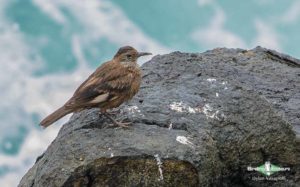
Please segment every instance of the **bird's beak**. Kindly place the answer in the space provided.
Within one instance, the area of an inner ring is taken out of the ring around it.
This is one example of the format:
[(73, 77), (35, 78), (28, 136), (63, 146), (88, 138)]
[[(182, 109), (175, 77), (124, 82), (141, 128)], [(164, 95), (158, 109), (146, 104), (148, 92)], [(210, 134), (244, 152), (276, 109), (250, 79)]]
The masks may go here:
[(144, 52), (139, 52), (138, 55), (138, 57), (149, 55), (152, 55), (152, 53)]

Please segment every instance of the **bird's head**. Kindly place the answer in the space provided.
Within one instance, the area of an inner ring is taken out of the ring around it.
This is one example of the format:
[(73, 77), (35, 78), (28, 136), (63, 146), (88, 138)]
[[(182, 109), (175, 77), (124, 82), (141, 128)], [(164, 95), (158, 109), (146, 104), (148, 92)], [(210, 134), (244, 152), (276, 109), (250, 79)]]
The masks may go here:
[(118, 61), (118, 62), (126, 64), (131, 63), (137, 63), (137, 59), (142, 56), (148, 55), (152, 55), (151, 53), (145, 52), (138, 52), (137, 50), (130, 46), (123, 46), (125, 47), (121, 47), (115, 55), (114, 58), (114, 60)]

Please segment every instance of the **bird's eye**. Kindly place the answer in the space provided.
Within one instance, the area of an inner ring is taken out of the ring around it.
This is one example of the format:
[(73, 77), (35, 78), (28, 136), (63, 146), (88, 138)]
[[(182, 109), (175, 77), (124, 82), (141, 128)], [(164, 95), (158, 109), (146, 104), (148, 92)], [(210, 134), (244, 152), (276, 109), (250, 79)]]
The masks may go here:
[(125, 56), (128, 57), (126, 58), (131, 59), (132, 55), (129, 54)]

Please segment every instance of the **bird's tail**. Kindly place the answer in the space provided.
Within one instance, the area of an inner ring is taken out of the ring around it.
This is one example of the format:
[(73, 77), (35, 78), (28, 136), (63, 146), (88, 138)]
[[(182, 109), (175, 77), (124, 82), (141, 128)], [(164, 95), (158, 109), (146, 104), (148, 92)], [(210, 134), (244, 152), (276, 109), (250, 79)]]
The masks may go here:
[(66, 115), (72, 112), (70, 109), (66, 109), (66, 107), (62, 106), (62, 107), (56, 110), (56, 111), (49, 115), (40, 122), (40, 125), (44, 127), (45, 128), (49, 126), (53, 123), (61, 118)]

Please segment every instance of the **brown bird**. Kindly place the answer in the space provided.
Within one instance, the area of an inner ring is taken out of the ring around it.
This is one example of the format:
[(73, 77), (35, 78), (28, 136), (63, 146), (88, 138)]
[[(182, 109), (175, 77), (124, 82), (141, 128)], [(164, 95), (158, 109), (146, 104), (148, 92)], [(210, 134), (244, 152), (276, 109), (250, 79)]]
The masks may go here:
[(120, 106), (124, 102), (131, 99), (138, 91), (141, 83), (141, 71), (137, 63), (138, 58), (145, 55), (151, 55), (151, 53), (143, 52), (139, 52), (131, 46), (124, 46), (119, 49), (112, 60), (104, 63), (81, 84), (70, 99), (61, 107), (41, 121), (40, 126), (47, 127), (64, 116), (70, 113), (92, 108), (100, 108), (100, 112), (112, 121), (115, 126), (126, 127), (129, 123), (124, 123), (114, 120), (107, 112), (107, 110)]

